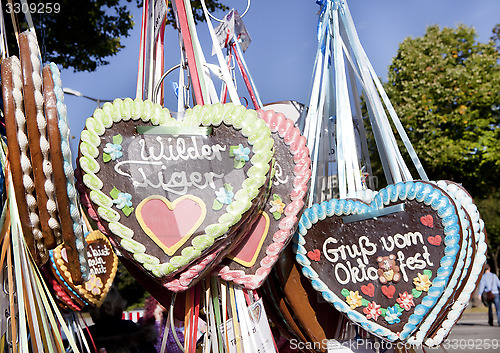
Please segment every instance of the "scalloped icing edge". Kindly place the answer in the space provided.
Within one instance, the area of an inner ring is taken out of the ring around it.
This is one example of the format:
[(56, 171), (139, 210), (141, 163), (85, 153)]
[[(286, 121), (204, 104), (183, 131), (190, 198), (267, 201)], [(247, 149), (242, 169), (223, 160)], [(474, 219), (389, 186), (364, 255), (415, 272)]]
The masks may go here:
[(79, 254), (79, 258), (80, 268), (84, 282), (89, 280), (89, 268), (83, 231), (81, 220), (81, 215), (79, 210), (78, 193), (75, 186), (74, 179), (74, 174), (72, 164), (72, 156), (69, 141), (69, 127), (67, 123), (67, 117), (66, 106), (64, 102), (64, 94), (62, 88), (62, 84), (59, 70), (55, 63), (50, 63), (49, 66), (51, 72), (54, 85), (54, 91), (56, 98), (58, 118), (58, 123), (61, 141), (61, 147), (64, 166), (63, 166), (66, 177), (69, 204), (71, 217), (73, 221), (73, 230), (75, 237), (75, 242), (76, 248)]
[[(254, 148), (254, 156), (249, 160), (255, 168), (254, 157), (264, 156), (263, 161), (272, 159), (274, 142), (270, 135), (270, 131), (264, 123), (259, 124), (255, 111), (230, 103), (199, 106), (187, 110), (183, 121), (178, 121), (171, 117), (169, 110), (151, 102), (127, 98), (124, 100), (116, 99), (111, 103), (105, 103), (102, 108), (96, 109), (92, 117), (87, 119), (86, 126), (81, 135), (80, 150), (82, 155), (79, 159), (79, 164), (82, 171), (83, 184), (91, 190), (100, 191), (102, 185), (97, 188), (85, 181), (85, 176), (89, 175), (96, 180), (101, 180), (94, 175), (99, 171), (99, 166), (92, 154), (92, 148), (88, 151), (86, 144), (96, 148), (100, 145), (100, 136), (116, 122), (132, 120), (137, 121), (150, 122), (156, 126), (217, 126), (223, 123), (241, 131), (242, 134)], [(120, 245), (131, 254), (137, 262), (141, 263), (143, 267), (155, 277), (161, 278), (174, 272), (196, 258), (201, 252), (210, 247), (214, 240), (225, 234), (225, 230), (237, 223), (234, 219), (223, 224), (219, 222), (208, 226), (216, 232), (215, 236), (206, 233), (191, 239), (191, 244), (197, 239), (203, 241), (207, 237), (212, 237), (210, 245), (205, 241), (203, 246), (198, 248), (191, 246), (184, 248), (180, 255), (172, 257), (168, 262), (162, 263), (156, 257), (146, 254), (144, 245), (132, 239), (134, 234), (132, 230), (118, 223), (119, 214), (110, 208), (101, 206), (96, 207), (96, 213), (109, 223), (108, 227), (110, 231), (121, 239)], [(268, 163), (264, 168), (261, 164), (252, 175), (245, 180), (264, 179), (269, 170)], [(246, 203), (251, 205), (251, 201), (255, 198), (248, 194), (253, 192), (250, 187), (243, 186), (241, 195), (246, 196)], [(237, 109), (241, 110), (235, 115), (231, 114)], [(109, 215), (114, 215), (117, 220), (110, 219)], [(217, 230), (223, 230), (222, 234), (217, 234)], [(268, 159), (263, 153), (269, 154)], [(260, 142), (259, 147), (255, 147)]]
[[(331, 304), (338, 310), (346, 314), (350, 320), (351, 319), (368, 331), (378, 336), (393, 341), (406, 339), (416, 328), (417, 324), (411, 324), (410, 321), (419, 323), (442, 294), (448, 282), (449, 276), (436, 276), (432, 282), (432, 286), (440, 289), (426, 296), (432, 299), (427, 305), (421, 303), (415, 307), (414, 312), (409, 318), (400, 335), (374, 322), (369, 321), (366, 317), (353, 310), (333, 292), (326, 285), (312, 268), (306, 255), (305, 244), (305, 236), (312, 225), (329, 216), (338, 215), (353, 214), (363, 213), (371, 209), (379, 209), (386, 205), (397, 200), (414, 199), (418, 202), (424, 202), (425, 198), (437, 191), (439, 195), (431, 198), (429, 205), (439, 213), (451, 212), (456, 216), (457, 222), (453, 222), (448, 232), (445, 231), (446, 236), (450, 236), (449, 241), (445, 248), (445, 253), (455, 253), (455, 259), (457, 254), (459, 245), (455, 237), (460, 235), (460, 228), (456, 209), (440, 191), (429, 184), (418, 182), (409, 181), (391, 185), (379, 191), (370, 205), (358, 201), (333, 199), (313, 206), (305, 210), (299, 222), (299, 227), (293, 239), (294, 243), (293, 249), (296, 254), (296, 260), (302, 266), (303, 274), (310, 279), (314, 289), (321, 293), (324, 299)], [(425, 312), (420, 315), (414, 314), (418, 307)], [(406, 328), (407, 333), (401, 335)], [(443, 282), (441, 286), (436, 285)]]
[[(289, 196), (292, 201), (286, 205), (285, 209), (293, 203), (297, 203), (296, 207), (284, 218), (292, 221), (295, 217), (295, 222), (280, 222), (280, 227), (273, 235), (273, 242), (265, 249), (266, 255), (260, 262), (260, 267), (256, 269), (255, 274), (247, 274), (242, 270), (230, 270), (227, 265), (219, 269), (218, 276), (227, 281), (231, 281), (244, 287), (251, 290), (260, 287), (269, 274), (272, 268), (278, 259), (280, 254), (293, 235), (293, 232), (298, 223), (297, 215), (301, 212), (305, 204), (303, 200), (307, 192), (307, 186), (312, 173), (310, 168), (311, 164), (311, 160), (309, 156), (309, 150), (306, 145), (307, 141), (302, 135), (297, 127), (295, 127), (293, 121), (285, 117), (284, 114), (275, 112), (271, 110), (265, 110), (261, 109), (257, 111), (260, 118), (264, 120), (272, 133), (276, 133), (282, 138), (285, 145), (289, 147), (295, 163), (293, 185), (293, 189)], [(274, 236), (281, 232), (288, 232), (286, 238)]]
[(47, 279), (55, 292), (56, 295), (63, 304), (70, 307), (71, 308), (75, 311), (81, 311), (81, 308), (76, 304), (73, 301), (67, 293), (64, 288), (64, 287), (59, 284), (56, 279), (52, 278), (47, 278)]
[[(484, 264), (486, 260), (487, 245), (485, 240), (484, 223), (481, 219), (480, 214), (476, 206), (472, 215), (465, 205), (464, 198), (468, 204), (473, 204), (473, 198), (464, 192), (461, 198), (457, 200), (468, 212), (473, 223), (477, 223), (478, 226), (477, 231), (472, 224), (472, 228), (475, 235), (476, 247), (475, 258), (472, 264), (472, 269), (468, 279), (462, 291), (450, 310), (447, 315), (445, 320), (441, 323), (441, 327), (437, 331), (435, 336), (431, 338), (427, 338), (424, 343), (431, 347), (439, 345), (447, 337), (453, 326), (457, 322), (468, 305), (471, 296), (476, 288), (476, 284), (483, 270)], [(446, 190), (455, 197), (456, 192), (459, 192), (463, 189), (459, 188), (454, 191)], [(436, 185), (440, 186), (444, 183), (449, 186), (445, 181), (438, 181)]]
[[(56, 249), (50, 250), (49, 253), (50, 258), (52, 262), (52, 266), (54, 269), (56, 274), (62, 282), (64, 285), (66, 289), (70, 290), (73, 295), (74, 295), (86, 305), (88, 305), (88, 302), (77, 293), (76, 292), (68, 283), (65, 278), (61, 275), (61, 273), (59, 269), (56, 265), (56, 261), (62, 260), (60, 256), (60, 252), (58, 255), (53, 254), (57, 248)], [(64, 271), (68, 272), (68, 277), (71, 278), (70, 276), (70, 272), (67, 271), (67, 267), (63, 265), (62, 267), (61, 265), (61, 270), (62, 270), (64, 266)], [(59, 247), (61, 246), (60, 244)]]
[(461, 210), (461, 204), (456, 200), (455, 196), (448, 191), (446, 185), (438, 184), (434, 182), (430, 182), (434, 185), (439, 188), (450, 197), (456, 207), (462, 228), (463, 240), (458, 261), (461, 265), (454, 268), (453, 274), (443, 294), (439, 300), (436, 306), (432, 308), (425, 318), (423, 322), (419, 324), (417, 331), (413, 333), (411, 337), (408, 338), (408, 342), (414, 345), (419, 345), (425, 340), (426, 336), (425, 336), (431, 328), (443, 307), (454, 293), (460, 286), (464, 278), (464, 272), (463, 271), (468, 269), (470, 265), (470, 256), (473, 250), (472, 245), (472, 241), (473, 237), (469, 234), (472, 232), (472, 226), (465, 216), (465, 210)]

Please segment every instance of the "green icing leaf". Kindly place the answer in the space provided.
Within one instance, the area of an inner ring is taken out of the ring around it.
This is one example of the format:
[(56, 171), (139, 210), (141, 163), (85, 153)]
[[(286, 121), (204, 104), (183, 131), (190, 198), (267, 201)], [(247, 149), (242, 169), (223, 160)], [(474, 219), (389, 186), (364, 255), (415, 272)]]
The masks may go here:
[(273, 194), (273, 200), (278, 200), (278, 198), (281, 202), (281, 197), (279, 195), (275, 194)]
[(113, 187), (112, 191), (111, 189), (110, 195), (113, 199), (117, 199), (120, 192), (116, 187)]
[(103, 153), (103, 162), (106, 162), (104, 163), (111, 161), (111, 156), (107, 153)]
[(222, 209), (223, 205), (223, 204), (216, 199), (215, 199), (213, 203), (213, 207), (212, 205), (213, 210), (217, 211), (221, 209)]
[(418, 290), (414, 288), (413, 290), (412, 288), (412, 294), (414, 298), (419, 298), (421, 296), (422, 292), (423, 291), (418, 291)]
[(224, 189), (229, 192), (232, 192), (233, 190), (233, 186), (231, 184), (227, 183), (224, 184)]
[(364, 298), (362, 298), (362, 305), (364, 306), (368, 306), (370, 302)]
[(243, 168), (245, 164), (245, 160), (241, 159), (242, 160), (235, 160), (234, 163), (234, 167), (235, 169), (239, 169)]
[(230, 146), (229, 152), (229, 156), (232, 157), (234, 157), (234, 149), (236, 149), (239, 147), (237, 146)]
[(423, 274), (428, 276), (429, 279), (431, 279), (432, 275), (432, 271), (427, 269), (428, 270), (424, 270), (423, 273)]
[(119, 134), (114, 136), (113, 137), (113, 144), (120, 145), (121, 145), (122, 141), (123, 141), (123, 137)]
[(344, 288), (343, 290), (342, 288), (341, 294), (346, 297), (349, 296), (350, 293), (349, 290), (348, 290)]
[(124, 213), (126, 217), (127, 215), (127, 217), (132, 213), (134, 209), (133, 207), (125, 206), (122, 208), (123, 213)]
[(281, 218), (282, 214), (279, 212), (275, 212), (274, 211), (273, 216), (275, 220), (279, 220)]
[(381, 314), (384, 318), (386, 315), (386, 313), (387, 309), (383, 308), (379, 309), (381, 310)]
[(396, 309), (397, 307), (398, 312), (403, 312), (404, 310), (405, 309), (401, 308), (399, 304), (395, 304)]

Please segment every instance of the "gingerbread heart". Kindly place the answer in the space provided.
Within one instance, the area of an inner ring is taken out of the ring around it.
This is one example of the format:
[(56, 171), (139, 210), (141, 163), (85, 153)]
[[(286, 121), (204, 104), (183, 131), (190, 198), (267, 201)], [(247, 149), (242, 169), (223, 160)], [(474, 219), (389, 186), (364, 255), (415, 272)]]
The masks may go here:
[(296, 228), (304, 206), (303, 199), (307, 191), (309, 180), (311, 175), (309, 151), (306, 145), (306, 140), (292, 121), (288, 119), (282, 114), (271, 111), (258, 110), (258, 114), (266, 123), (271, 130), (275, 146), (275, 173), (272, 182), (270, 199), (265, 206), (265, 212), (269, 217), (267, 234), (262, 237), (262, 244), (259, 248), (252, 245), (256, 243), (254, 238), (260, 236), (252, 232), (243, 240), (238, 251), (255, 260), (243, 262), (235, 260), (234, 253), (223, 261), (219, 274), (224, 280), (232, 281), (249, 289), (256, 289), (264, 282), (285, 247), (289, 242)]
[(122, 254), (139, 265), (150, 275), (159, 280), (170, 280), (187, 268), (203, 259), (205, 268), (219, 257), (212, 255), (236, 241), (241, 224), (250, 224), (257, 216), (255, 209), (265, 194), (272, 156), (273, 141), (269, 129), (254, 111), (232, 104), (221, 104), (198, 106), (187, 111), (182, 122), (172, 118), (168, 110), (148, 101), (118, 99), (93, 113), (81, 135), (79, 163), (86, 194), (99, 221), (101, 229), (120, 246)]
[[(299, 229), (296, 235), (296, 259), (316, 290), (329, 302), (369, 332), (392, 341), (408, 339), (443, 294), (458, 263), (463, 239), (457, 210), (450, 198), (440, 188), (424, 182), (406, 182), (392, 185), (380, 190), (370, 205), (354, 200), (333, 200), (314, 205), (305, 211), (299, 223)], [(316, 248), (322, 249), (322, 260), (318, 262), (308, 260), (307, 252)], [(360, 292), (362, 286), (371, 283), (375, 286), (374, 296), (367, 299)], [(439, 234), (444, 241), (438, 246), (428, 244), (427, 236)], [(422, 223), (419, 218), (432, 215), (434, 225), (432, 229)]]
[(61, 244), (50, 252), (52, 263), (52, 270), (54, 277), (58, 280), (59, 284), (66, 288), (69, 296), (84, 303), (99, 306), (105, 298), (114, 280), (117, 271), (118, 259), (114, 252), (108, 239), (99, 231), (93, 231), (87, 235), (85, 239), (87, 243), (87, 254), (89, 266), (90, 276), (89, 280), (83, 283), (78, 285), (73, 282), (72, 275), (68, 268), (68, 259), (65, 247)]

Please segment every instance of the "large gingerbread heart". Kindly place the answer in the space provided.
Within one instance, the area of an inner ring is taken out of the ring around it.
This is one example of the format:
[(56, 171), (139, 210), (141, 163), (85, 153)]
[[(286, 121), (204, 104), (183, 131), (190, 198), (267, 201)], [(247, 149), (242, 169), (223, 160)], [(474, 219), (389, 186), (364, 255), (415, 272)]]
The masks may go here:
[(240, 226), (253, 220), (256, 215), (255, 209), (264, 195), (273, 152), (273, 143), (269, 129), (254, 111), (232, 104), (221, 104), (198, 106), (187, 111), (182, 121), (173, 119), (168, 110), (148, 101), (118, 99), (93, 113), (81, 135), (79, 164), (82, 171), (82, 180), (92, 207), (98, 217), (102, 230), (119, 244), (121, 253), (134, 261), (156, 279), (170, 279), (197, 261), (235, 241)]
[(302, 267), (303, 272), (311, 281), (314, 288), (322, 294), (325, 299), (369, 332), (392, 341), (408, 339), (442, 296), (457, 268), (463, 240), (457, 210), (450, 198), (439, 188), (428, 183), (418, 182), (406, 182), (388, 186), (379, 192), (370, 205), (354, 200), (333, 200), (308, 208), (302, 216), (296, 236), (296, 259)]
[(309, 152), (306, 146), (307, 142), (293, 122), (282, 114), (271, 111), (258, 110), (259, 115), (266, 123), (270, 127), (275, 144), (275, 173), (272, 183), (270, 200), (266, 203), (265, 210), (255, 228), (246, 236), (238, 247), (223, 261), (219, 274), (224, 280), (232, 281), (249, 289), (257, 289), (267, 277), (285, 247), (294, 233), (304, 206), (304, 199), (311, 174)]
[(100, 306), (107, 294), (114, 280), (117, 271), (118, 259), (114, 252), (108, 239), (99, 231), (93, 231), (84, 238), (87, 243), (87, 255), (88, 259), (90, 276), (88, 281), (78, 285), (73, 282), (72, 274), (68, 267), (68, 258), (66, 252), (66, 248), (61, 244), (50, 252), (52, 263), (52, 270), (54, 277), (58, 280), (59, 284), (65, 288), (68, 295), (76, 301), (97, 306)]

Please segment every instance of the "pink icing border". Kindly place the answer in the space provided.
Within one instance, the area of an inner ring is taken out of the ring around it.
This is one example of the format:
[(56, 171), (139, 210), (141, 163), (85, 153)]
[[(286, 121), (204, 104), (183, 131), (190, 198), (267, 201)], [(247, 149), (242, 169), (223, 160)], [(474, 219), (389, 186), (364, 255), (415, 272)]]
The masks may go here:
[(63, 303), (69, 306), (74, 311), (80, 312), (82, 309), (78, 305), (74, 303), (70, 296), (67, 293), (64, 287), (59, 284), (56, 279), (52, 278), (51, 275), (47, 274), (45, 278), (46, 278), (49, 283), (52, 287), (55, 293)]
[(257, 112), (259, 117), (263, 119), (271, 130), (272, 133), (278, 133), (285, 143), (290, 149), (295, 163), (294, 172), (293, 189), (290, 195), (292, 201), (286, 206), (285, 211), (286, 216), (279, 224), (279, 230), (273, 234), (273, 242), (266, 249), (266, 255), (260, 262), (260, 266), (253, 275), (247, 274), (241, 270), (230, 270), (228, 266), (220, 268), (218, 274), (222, 279), (241, 285), (248, 289), (255, 289), (261, 286), (279, 257), (280, 254), (293, 235), (293, 231), (298, 222), (298, 215), (304, 206), (304, 198), (308, 189), (308, 183), (312, 173), (311, 168), (311, 160), (309, 156), (309, 150), (306, 145), (307, 141), (298, 128), (294, 126), (294, 122), (290, 119), (286, 118), (284, 114), (275, 112), (271, 110), (265, 110), (259, 109)]

